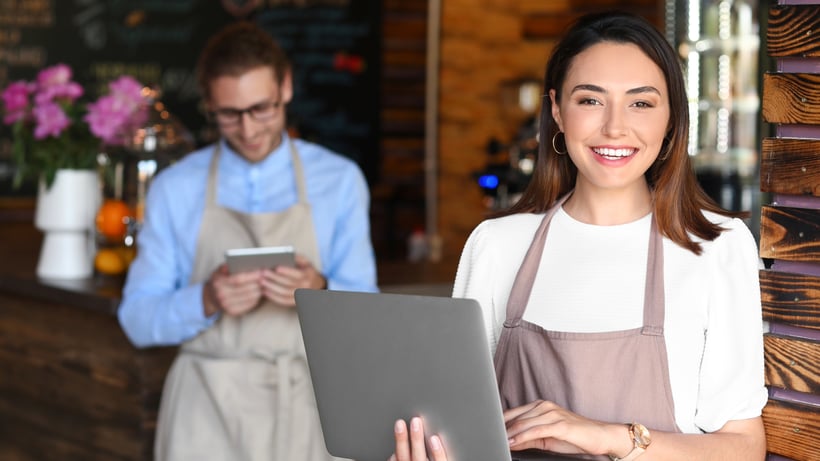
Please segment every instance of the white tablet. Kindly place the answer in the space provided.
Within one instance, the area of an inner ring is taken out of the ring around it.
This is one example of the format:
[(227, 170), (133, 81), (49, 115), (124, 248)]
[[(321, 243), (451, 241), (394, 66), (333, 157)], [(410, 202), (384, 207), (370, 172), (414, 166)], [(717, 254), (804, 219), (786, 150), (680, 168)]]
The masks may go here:
[(268, 268), (272, 269), (280, 265), (295, 266), (294, 248), (291, 246), (275, 246), (273, 247), (263, 247), (232, 249), (226, 250), (226, 261), (230, 273), (234, 274), (240, 272)]

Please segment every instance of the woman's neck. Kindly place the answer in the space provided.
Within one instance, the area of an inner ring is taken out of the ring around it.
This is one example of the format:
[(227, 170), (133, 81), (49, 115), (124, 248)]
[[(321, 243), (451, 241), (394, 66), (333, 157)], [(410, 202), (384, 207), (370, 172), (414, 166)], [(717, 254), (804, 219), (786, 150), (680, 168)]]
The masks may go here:
[(618, 225), (635, 221), (649, 214), (652, 210), (652, 195), (648, 186), (617, 190), (611, 189), (593, 189), (576, 186), (572, 194), (563, 205), (564, 211), (577, 221), (595, 225)]

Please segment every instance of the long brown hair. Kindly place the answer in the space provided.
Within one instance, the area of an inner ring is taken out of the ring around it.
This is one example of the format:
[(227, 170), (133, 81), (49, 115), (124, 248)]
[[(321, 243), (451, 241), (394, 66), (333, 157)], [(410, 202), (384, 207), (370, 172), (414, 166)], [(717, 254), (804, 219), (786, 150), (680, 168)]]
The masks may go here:
[(496, 216), (520, 213), (541, 213), (553, 206), (557, 199), (568, 193), (574, 188), (578, 170), (567, 155), (557, 155), (550, 140), (560, 131), (552, 116), (552, 104), (548, 95), (551, 88), (556, 90), (556, 103), (560, 102), (561, 91), (567, 71), (575, 56), (592, 46), (605, 41), (626, 44), (635, 44), (663, 71), (669, 93), (670, 115), (669, 126), (658, 157), (645, 174), (648, 183), (653, 192), (653, 212), (661, 234), (696, 254), (702, 253), (701, 245), (690, 237), (690, 233), (708, 242), (717, 238), (723, 230), (704, 216), (703, 211), (707, 210), (724, 215), (742, 217), (747, 214), (725, 210), (715, 203), (702, 189), (696, 179), (687, 149), (689, 123), (688, 104), (680, 63), (675, 52), (662, 35), (650, 24), (641, 18), (627, 13), (610, 12), (587, 15), (579, 19), (553, 50), (546, 67), (539, 125), (539, 144), (536, 164), (532, 178), (519, 201)]

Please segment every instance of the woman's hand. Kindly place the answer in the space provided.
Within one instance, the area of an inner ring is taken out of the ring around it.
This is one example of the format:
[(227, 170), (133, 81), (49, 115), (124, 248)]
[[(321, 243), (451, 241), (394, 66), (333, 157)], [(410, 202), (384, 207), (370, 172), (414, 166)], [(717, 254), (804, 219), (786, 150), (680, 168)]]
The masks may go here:
[(505, 411), (504, 416), (511, 450), (535, 449), (567, 454), (583, 454), (606, 455), (612, 453), (627, 453), (631, 446), (626, 428), (623, 424), (609, 424), (584, 418), (561, 407), (552, 402), (539, 400)]
[(434, 435), (429, 438), (429, 455), (428, 452), (428, 446), (425, 442), (423, 424), (420, 417), (413, 417), (410, 422), (410, 429), (408, 435), (408, 429), (404, 420), (397, 420), (394, 426), (394, 431), (396, 446), (396, 451), (389, 459), (389, 461), (447, 461), (446, 453), (439, 436)]

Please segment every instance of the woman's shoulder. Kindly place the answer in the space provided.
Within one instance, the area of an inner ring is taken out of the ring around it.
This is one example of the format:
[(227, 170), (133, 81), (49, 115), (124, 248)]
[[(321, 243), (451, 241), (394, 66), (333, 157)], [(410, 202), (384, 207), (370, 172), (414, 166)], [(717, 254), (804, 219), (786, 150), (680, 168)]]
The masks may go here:
[(504, 216), (486, 219), (479, 223), (473, 231), (473, 234), (479, 234), (504, 237), (520, 235), (532, 235), (540, 223), (543, 218), (544, 214), (526, 213), (517, 213)]
[(757, 244), (755, 238), (746, 222), (740, 218), (728, 216), (708, 211), (703, 211), (704, 216), (711, 222), (717, 225), (721, 228), (721, 233), (717, 238), (710, 242), (705, 242), (701, 241), (704, 249), (704, 254), (709, 254), (722, 255), (726, 258), (737, 254), (738, 250), (744, 253), (753, 253), (756, 257), (757, 253)]
[(482, 253), (487, 251), (498, 252), (506, 252), (523, 246), (525, 248), (532, 240), (534, 234), (541, 221), (543, 214), (520, 213), (506, 216), (486, 219), (478, 224), (469, 235), (465, 246), (472, 252)]

